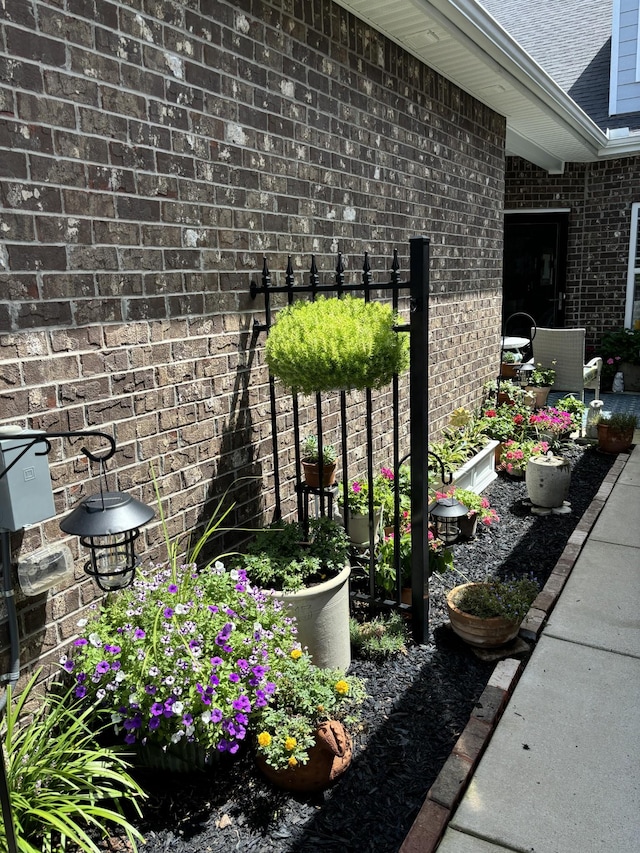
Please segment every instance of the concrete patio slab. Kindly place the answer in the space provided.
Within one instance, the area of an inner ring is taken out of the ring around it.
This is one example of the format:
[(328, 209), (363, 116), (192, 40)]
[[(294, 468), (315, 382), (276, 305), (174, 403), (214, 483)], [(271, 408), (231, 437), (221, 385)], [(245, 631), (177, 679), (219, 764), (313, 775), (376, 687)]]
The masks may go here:
[[(545, 629), (545, 635), (634, 656), (640, 657), (640, 568), (637, 563), (639, 554), (636, 548), (589, 540), (580, 555)], [(640, 683), (637, 695), (640, 701)]]
[(437, 849), (438, 853), (504, 853), (505, 848), (479, 838), (472, 836), (450, 829), (445, 836)]
[(511, 851), (543, 853), (586, 853), (592, 851), (627, 853), (640, 849), (640, 786), (637, 739), (640, 722), (638, 687), (640, 683), (640, 659), (542, 636), (463, 798), (450, 823), (439, 850), (448, 853), (493, 853), (494, 847), (481, 847), (478, 840)]
[(621, 544), (639, 548), (640, 544), (640, 520), (638, 516), (638, 486), (628, 485), (618, 482), (615, 486), (589, 536), (590, 540)]

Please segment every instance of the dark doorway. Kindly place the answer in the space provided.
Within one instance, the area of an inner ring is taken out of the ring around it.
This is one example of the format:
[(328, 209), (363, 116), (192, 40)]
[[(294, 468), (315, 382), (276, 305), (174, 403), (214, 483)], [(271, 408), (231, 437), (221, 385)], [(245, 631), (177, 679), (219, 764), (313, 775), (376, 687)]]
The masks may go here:
[(504, 261), (503, 274), (503, 321), (515, 312), (525, 312), (534, 318), (538, 326), (554, 328), (564, 326), (564, 303), (566, 280), (566, 268), (568, 212), (547, 213), (505, 213)]

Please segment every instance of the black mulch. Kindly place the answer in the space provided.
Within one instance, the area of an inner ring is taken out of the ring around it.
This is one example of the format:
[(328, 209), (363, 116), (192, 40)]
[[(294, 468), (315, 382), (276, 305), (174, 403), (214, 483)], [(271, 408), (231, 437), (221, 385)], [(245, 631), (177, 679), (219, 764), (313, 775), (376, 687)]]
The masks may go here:
[[(379, 665), (355, 660), (351, 671), (366, 678), (369, 697), (363, 709), (363, 730), (355, 740), (353, 765), (331, 791), (309, 798), (282, 793), (263, 780), (256, 769), (250, 752), (208, 774), (184, 775), (140, 771), (139, 779), (151, 796), (139, 826), (146, 837), (145, 853), (229, 853), (235, 851), (282, 853), (349, 853), (396, 853), (405, 837), (429, 789), (453, 747), (495, 666), (478, 660), (446, 627), (444, 591), (463, 581), (455, 574), (431, 578), (430, 643), (410, 647), (408, 653)], [(492, 574), (508, 575), (533, 573), (542, 584), (548, 577), (581, 515), (589, 505), (614, 459), (590, 449), (573, 448), (566, 454), (572, 460), (571, 514), (534, 517), (521, 505), (527, 491), (524, 482), (501, 477), (484, 492), (501, 517), (501, 523), (481, 529), (475, 540), (454, 546), (456, 564), (470, 579), (478, 580)]]

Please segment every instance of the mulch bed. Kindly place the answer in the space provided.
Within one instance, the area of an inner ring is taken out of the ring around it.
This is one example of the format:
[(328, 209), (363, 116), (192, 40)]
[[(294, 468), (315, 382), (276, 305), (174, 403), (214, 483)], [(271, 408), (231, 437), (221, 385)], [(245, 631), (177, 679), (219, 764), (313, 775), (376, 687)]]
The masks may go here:
[[(362, 730), (355, 739), (353, 766), (331, 790), (311, 798), (287, 794), (272, 787), (258, 774), (250, 751), (206, 774), (181, 775), (152, 771), (138, 773), (139, 780), (150, 795), (139, 827), (146, 837), (145, 853), (229, 853), (235, 851), (258, 853), (308, 853), (315, 850), (330, 853), (397, 853), (426, 795), (464, 726), (495, 665), (481, 661), (449, 631), (444, 603), (445, 591), (463, 581), (458, 574), (451, 573), (431, 578), (430, 643), (409, 646), (408, 652), (380, 664), (355, 660), (351, 671), (367, 679), (368, 698), (363, 709)], [(456, 566), (471, 580), (531, 573), (544, 585), (577, 522), (590, 503), (616, 457), (605, 456), (592, 449), (572, 448), (565, 454), (572, 461), (571, 514), (534, 517), (523, 504), (527, 492), (523, 481), (500, 477), (485, 492), (501, 518), (500, 523), (481, 529), (474, 540), (453, 546)]]

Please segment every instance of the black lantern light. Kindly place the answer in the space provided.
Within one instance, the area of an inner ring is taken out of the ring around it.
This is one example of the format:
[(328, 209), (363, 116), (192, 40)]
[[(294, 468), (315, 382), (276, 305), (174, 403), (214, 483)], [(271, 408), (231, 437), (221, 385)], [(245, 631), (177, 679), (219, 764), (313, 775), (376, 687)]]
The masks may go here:
[(469, 513), (469, 509), (452, 496), (438, 499), (431, 509), (429, 513), (434, 529), (434, 533), (446, 544), (451, 544), (458, 539), (460, 532), (458, 524), (458, 520)]
[(99, 588), (105, 591), (121, 589), (132, 584), (138, 562), (135, 553), (134, 544), (139, 535), (139, 528), (154, 517), (154, 510), (123, 492), (102, 492), (86, 497), (59, 525), (63, 532), (80, 537), (80, 543), (90, 551), (90, 558), (84, 565), (85, 572), (94, 578)]

